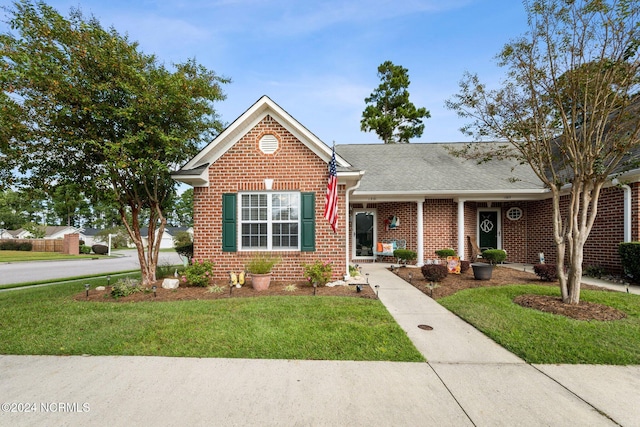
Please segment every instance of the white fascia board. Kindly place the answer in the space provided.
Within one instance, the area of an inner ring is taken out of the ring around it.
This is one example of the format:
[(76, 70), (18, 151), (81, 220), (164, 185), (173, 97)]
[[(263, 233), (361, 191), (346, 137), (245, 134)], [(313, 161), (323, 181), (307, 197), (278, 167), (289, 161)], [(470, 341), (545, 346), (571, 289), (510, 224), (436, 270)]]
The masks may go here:
[(384, 192), (370, 191), (364, 192), (356, 190), (351, 197), (351, 202), (383, 202), (418, 201), (426, 199), (447, 199), (477, 201), (493, 201), (540, 200), (547, 198), (549, 194), (548, 189), (541, 189), (539, 190), (524, 190), (504, 191), (500, 190), (490, 191), (457, 191), (453, 192), (449, 190), (425, 192), (421, 191), (399, 192)]
[(338, 180), (338, 184), (342, 184), (349, 185), (356, 182), (360, 180), (365, 173), (365, 171), (358, 170), (360, 171), (338, 171), (337, 174)]
[(208, 172), (208, 167), (200, 174), (194, 175), (172, 175), (172, 179), (195, 187), (209, 187)]

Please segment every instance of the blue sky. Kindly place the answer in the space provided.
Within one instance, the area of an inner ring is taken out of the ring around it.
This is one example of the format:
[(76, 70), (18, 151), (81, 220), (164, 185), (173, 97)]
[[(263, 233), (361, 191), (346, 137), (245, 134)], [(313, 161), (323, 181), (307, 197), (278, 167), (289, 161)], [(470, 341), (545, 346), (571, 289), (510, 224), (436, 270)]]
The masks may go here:
[(495, 56), (506, 42), (526, 31), (526, 17), (522, 2), (513, 0), (237, 0), (49, 0), (49, 4), (66, 16), (71, 7), (79, 7), (85, 15), (94, 15), (105, 27), (112, 26), (119, 32), (138, 42), (145, 53), (152, 53), (167, 64), (193, 59), (233, 81), (223, 88), (228, 98), (215, 106), (224, 122), (231, 123), (265, 93), (327, 144), (378, 143), (377, 134), (360, 132), (360, 119), (365, 106), (364, 100), (378, 85), (377, 66), (387, 60), (409, 69), (411, 101), (417, 106), (430, 110), (432, 117), (426, 120), (425, 134), (412, 142), (449, 142), (470, 140), (458, 130), (465, 123), (444, 107), (444, 101), (457, 92), (459, 81), (465, 71), (477, 72), (482, 80), (497, 85), (504, 71), (496, 65)]

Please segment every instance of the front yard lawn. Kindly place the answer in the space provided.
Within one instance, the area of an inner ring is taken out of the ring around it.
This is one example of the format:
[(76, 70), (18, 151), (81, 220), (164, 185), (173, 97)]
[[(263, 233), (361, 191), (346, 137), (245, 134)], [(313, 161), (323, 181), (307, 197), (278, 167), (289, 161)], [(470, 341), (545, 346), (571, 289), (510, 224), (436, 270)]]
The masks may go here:
[(161, 302), (116, 303), (75, 301), (73, 297), (84, 289), (83, 285), (90, 279), (65, 284), (0, 293), (0, 354), (81, 355), (131, 355), (287, 359), (354, 360), (424, 362), (423, 358), (380, 301), (350, 297), (290, 296)]
[(99, 255), (93, 254), (87, 255), (83, 254), (77, 255), (70, 255), (53, 252), (44, 252), (22, 251), (1, 250), (0, 253), (0, 262), (18, 262), (31, 261), (54, 260), (68, 260), (86, 258), (91, 258), (104, 257), (104, 255)]
[(499, 344), (530, 363), (559, 364), (588, 364), (633, 365), (640, 364), (640, 296), (617, 292), (582, 290), (581, 300), (611, 306), (626, 313), (626, 318), (613, 321), (582, 321), (523, 307), (512, 302), (516, 296), (524, 294), (553, 295), (559, 297), (559, 289), (555, 287), (532, 285), (517, 285), (513, 286), (485, 287), (464, 290), (452, 295), (439, 299), (438, 302), (471, 324), (494, 340)]

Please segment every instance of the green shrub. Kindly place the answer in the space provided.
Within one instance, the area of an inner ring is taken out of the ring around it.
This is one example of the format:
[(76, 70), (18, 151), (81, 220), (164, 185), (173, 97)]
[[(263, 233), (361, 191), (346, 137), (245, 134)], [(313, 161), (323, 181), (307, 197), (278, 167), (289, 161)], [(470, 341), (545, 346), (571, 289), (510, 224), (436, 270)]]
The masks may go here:
[(448, 270), (446, 265), (440, 264), (427, 264), (422, 266), (421, 270), (423, 275), (425, 279), (431, 282), (439, 282), (444, 279), (448, 274)]
[(317, 260), (312, 264), (303, 264), (304, 275), (311, 284), (315, 284), (319, 286), (323, 286), (327, 283), (331, 281), (332, 275), (332, 266), (330, 261), (325, 261)]
[(537, 264), (533, 266), (535, 274), (542, 280), (545, 281), (553, 281), (557, 280), (557, 269), (555, 265), (547, 264)]
[(245, 269), (250, 273), (257, 274), (265, 274), (270, 273), (272, 269), (281, 259), (274, 257), (270, 257), (268, 254), (260, 253), (252, 257)]
[(506, 258), (507, 255), (505, 251), (500, 249), (487, 249), (482, 252), (482, 258), (489, 262), (491, 264), (495, 264), (503, 262)]
[(112, 287), (111, 292), (111, 296), (114, 298), (125, 297), (135, 293), (140, 292), (144, 290), (141, 286), (140, 281), (129, 277), (118, 280)]
[(418, 257), (416, 253), (417, 252), (406, 249), (395, 249), (393, 253), (394, 257), (404, 260), (405, 262), (414, 260)]
[(449, 256), (456, 256), (456, 252), (455, 250), (450, 248), (448, 248), (444, 249), (436, 250), (435, 253), (438, 257), (442, 258), (446, 258)]
[(189, 243), (182, 246), (177, 246), (175, 247), (175, 251), (180, 255), (186, 257), (190, 263), (193, 257), (193, 252), (194, 250), (193, 243)]
[(635, 242), (628, 242), (620, 243), (618, 249), (625, 275), (635, 283), (640, 283), (640, 242)]
[(584, 268), (583, 274), (586, 276), (600, 279), (601, 278), (607, 274), (606, 270), (603, 266), (597, 265), (591, 265)]
[(90, 254), (91, 252), (91, 247), (90, 247), (86, 245), (80, 245), (79, 248), (79, 253), (82, 254)]
[(192, 235), (189, 232), (185, 231), (177, 231), (173, 237), (173, 242), (175, 247), (179, 247), (186, 246), (193, 243)]
[(17, 250), (20, 251), (32, 251), (32, 247), (33, 247), (32, 243), (28, 242), (24, 242), (19, 244), (18, 245)]
[(184, 271), (182, 278), (183, 283), (188, 283), (194, 286), (204, 287), (208, 285), (213, 276), (214, 262), (207, 260), (197, 260), (193, 259), (191, 263)]
[(17, 250), (18, 245), (17, 242), (11, 241), (12, 240), (8, 240), (6, 241), (0, 242), (0, 250)]
[(0, 250), (24, 251), (31, 251), (33, 246), (31, 242), (18, 242), (10, 240), (0, 242)]
[(99, 244), (96, 244), (92, 246), (91, 249), (95, 254), (102, 255), (107, 255), (109, 251), (109, 250), (108, 246)]

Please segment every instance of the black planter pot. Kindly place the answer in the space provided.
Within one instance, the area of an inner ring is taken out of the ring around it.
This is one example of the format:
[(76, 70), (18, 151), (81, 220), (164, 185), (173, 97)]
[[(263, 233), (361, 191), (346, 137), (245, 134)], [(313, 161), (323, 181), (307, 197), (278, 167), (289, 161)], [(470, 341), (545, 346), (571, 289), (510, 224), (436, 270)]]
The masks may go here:
[(492, 276), (492, 272), (494, 267), (494, 265), (483, 263), (472, 263), (471, 266), (473, 268), (474, 278), (476, 280), (490, 280)]

